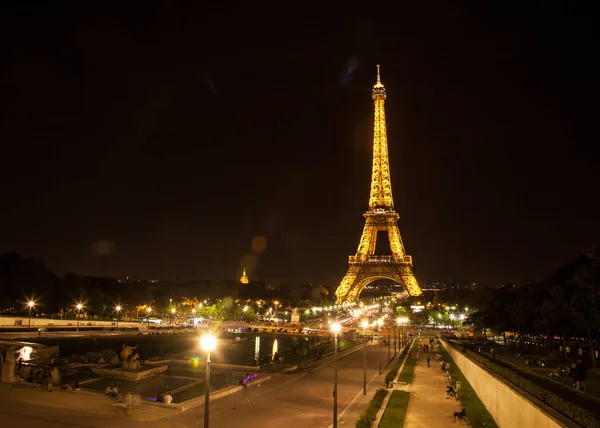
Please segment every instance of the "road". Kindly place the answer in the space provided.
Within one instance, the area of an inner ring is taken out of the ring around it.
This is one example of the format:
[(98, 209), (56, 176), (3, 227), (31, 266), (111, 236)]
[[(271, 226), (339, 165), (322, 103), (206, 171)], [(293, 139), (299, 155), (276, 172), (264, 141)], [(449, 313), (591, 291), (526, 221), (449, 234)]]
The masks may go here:
[[(328, 427), (332, 422), (334, 363), (329, 363), (313, 371), (299, 374), (277, 375), (265, 383), (211, 402), (210, 423), (211, 428), (245, 427), (243, 428), (320, 427)], [(39, 428), (78, 427), (104, 427), (118, 428), (123, 427), (134, 428), (139, 426), (157, 428), (202, 428), (204, 415), (203, 406), (153, 422), (138, 422), (120, 415), (116, 409), (114, 414), (104, 415), (93, 415), (54, 407), (34, 406), (11, 401), (7, 393), (0, 403), (0, 419), (8, 426), (35, 426)], [(362, 349), (338, 360), (338, 413), (341, 413), (362, 389), (363, 375), (363, 353)], [(367, 380), (378, 372), (378, 354), (376, 346), (367, 346)], [(382, 346), (381, 355), (383, 361), (387, 357), (387, 348)]]

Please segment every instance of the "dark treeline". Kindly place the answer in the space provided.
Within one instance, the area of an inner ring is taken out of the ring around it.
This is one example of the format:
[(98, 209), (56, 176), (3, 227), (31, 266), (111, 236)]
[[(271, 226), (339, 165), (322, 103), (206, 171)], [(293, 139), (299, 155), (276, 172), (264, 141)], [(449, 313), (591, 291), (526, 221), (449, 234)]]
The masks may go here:
[(31, 299), (36, 301), (36, 313), (50, 315), (63, 311), (72, 311), (76, 302), (85, 302), (87, 314), (103, 316), (111, 313), (115, 304), (141, 305), (150, 304), (165, 307), (171, 298), (175, 302), (179, 302), (183, 299), (220, 299), (226, 297), (245, 299), (278, 299), (287, 306), (300, 306), (307, 303), (321, 303), (329, 298), (328, 291), (320, 285), (288, 286), (276, 286), (259, 282), (241, 284), (235, 280), (163, 281), (122, 281), (112, 278), (82, 276), (70, 273), (59, 277), (49, 270), (40, 259), (22, 257), (15, 253), (0, 255), (0, 312), (5, 313), (23, 313), (27, 311), (25, 303)]
[(481, 289), (476, 292), (475, 306), (477, 310), (470, 315), (469, 322), (484, 331), (490, 329), (503, 334), (506, 342), (506, 332), (514, 332), (517, 336), (517, 343), (522, 343), (522, 337), (526, 335), (545, 338), (549, 354), (558, 342), (552, 339), (559, 336), (561, 345), (566, 347), (568, 339), (573, 336), (586, 338), (590, 346), (593, 366), (597, 367), (594, 342), (597, 338), (600, 322), (600, 247), (593, 247), (565, 265), (544, 280), (520, 286), (509, 286)]

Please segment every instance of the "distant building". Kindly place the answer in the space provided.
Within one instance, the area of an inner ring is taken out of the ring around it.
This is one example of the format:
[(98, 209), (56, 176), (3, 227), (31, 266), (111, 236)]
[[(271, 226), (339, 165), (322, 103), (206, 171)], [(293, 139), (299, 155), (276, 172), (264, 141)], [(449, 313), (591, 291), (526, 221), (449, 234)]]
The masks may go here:
[(244, 284), (248, 284), (249, 282), (248, 278), (246, 274), (246, 270), (244, 268), (242, 276), (240, 278), (240, 283)]

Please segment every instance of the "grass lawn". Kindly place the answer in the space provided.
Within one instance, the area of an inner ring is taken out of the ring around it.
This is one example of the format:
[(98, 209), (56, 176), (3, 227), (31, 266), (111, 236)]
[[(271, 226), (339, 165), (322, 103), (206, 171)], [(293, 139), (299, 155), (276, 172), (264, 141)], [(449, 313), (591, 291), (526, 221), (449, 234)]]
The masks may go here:
[[(554, 368), (564, 368), (569, 364), (576, 361), (564, 361), (558, 360), (548, 361), (547, 366), (542, 368), (528, 365), (526, 363), (527, 360), (536, 360), (546, 356), (542, 354), (524, 354), (522, 358), (514, 358), (514, 349), (507, 349), (497, 346), (497, 359), (505, 361), (512, 364), (543, 376), (548, 376)], [(587, 393), (600, 399), (600, 369), (588, 369), (586, 372), (586, 381)], [(549, 378), (568, 386), (572, 386), (572, 378), (564, 376), (553, 376)]]
[(378, 428), (383, 428), (402, 427), (404, 424), (404, 420), (406, 415), (409, 399), (409, 393), (405, 391), (394, 391), (389, 401)]
[(494, 420), (469, 383), (445, 349), (440, 345), (438, 348), (438, 352), (443, 356), (444, 360), (450, 364), (449, 372), (453, 382), (461, 382), (460, 390), (458, 392), (458, 397), (463, 406), (466, 410), (468, 416), (469, 424), (475, 427), (498, 427)]
[(399, 382), (403, 382), (410, 383), (412, 380), (414, 373), (416, 363), (417, 359), (410, 358), (406, 360), (406, 362), (398, 379)]

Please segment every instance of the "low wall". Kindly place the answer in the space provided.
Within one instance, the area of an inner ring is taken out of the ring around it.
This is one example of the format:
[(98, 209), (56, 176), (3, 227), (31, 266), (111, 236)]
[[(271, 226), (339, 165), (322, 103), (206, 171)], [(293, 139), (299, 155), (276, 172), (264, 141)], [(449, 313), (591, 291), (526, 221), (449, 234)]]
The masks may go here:
[(560, 427), (574, 427), (579, 426), (553, 410), (540, 401), (525, 392), (507, 384), (503, 379), (491, 373), (480, 365), (455, 349), (441, 339), (442, 344), (457, 366), (462, 372), (499, 427), (508, 427), (512, 428), (521, 427), (551, 428)]
[[(53, 319), (33, 317), (31, 319), (31, 329), (35, 330), (42, 327), (77, 327), (77, 319)], [(13, 327), (19, 329), (27, 329), (29, 321), (28, 316), (20, 317), (10, 317), (2, 316), (0, 319), (0, 328)], [(79, 324), (80, 328), (91, 327), (116, 327), (116, 321), (102, 320), (96, 320), (80, 319)], [(141, 324), (139, 322), (119, 321), (119, 328), (139, 328)]]

